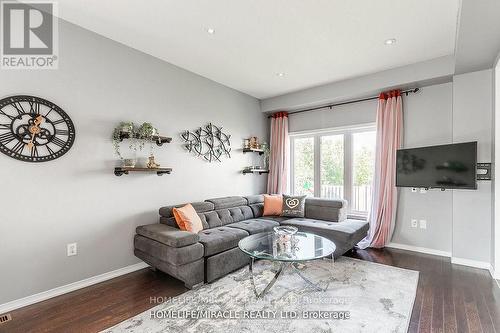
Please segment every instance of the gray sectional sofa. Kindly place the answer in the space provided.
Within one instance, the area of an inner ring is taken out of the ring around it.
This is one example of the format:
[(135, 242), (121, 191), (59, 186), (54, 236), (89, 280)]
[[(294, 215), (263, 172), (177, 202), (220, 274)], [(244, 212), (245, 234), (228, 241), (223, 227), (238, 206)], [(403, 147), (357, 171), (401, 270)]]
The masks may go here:
[(159, 208), (160, 223), (145, 225), (137, 227), (134, 242), (134, 252), (136, 256), (152, 266), (184, 282), (188, 289), (203, 283), (209, 283), (249, 263), (249, 257), (238, 248), (238, 242), (248, 235), (272, 230), (275, 225), (292, 225), (303, 231), (314, 233), (332, 240), (338, 246), (333, 256), (338, 257), (352, 248), (367, 235), (368, 225), (367, 221), (347, 219), (347, 202), (343, 200), (331, 200), (315, 198), (305, 199), (305, 218), (290, 218), (278, 216), (263, 216), (263, 195), (255, 195), (244, 197), (235, 196), (211, 199), (201, 202), (191, 203), (201, 218), (204, 229), (197, 234), (179, 230), (171, 209), (185, 204)]

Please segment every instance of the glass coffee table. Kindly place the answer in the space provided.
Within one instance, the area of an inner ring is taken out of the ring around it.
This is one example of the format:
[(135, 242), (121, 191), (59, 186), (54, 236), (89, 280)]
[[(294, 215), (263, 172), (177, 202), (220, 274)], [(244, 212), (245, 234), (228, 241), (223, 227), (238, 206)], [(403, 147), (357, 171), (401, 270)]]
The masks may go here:
[[(329, 257), (333, 258), (333, 254), (336, 248), (335, 244), (327, 238), (310, 233), (302, 232), (298, 232), (293, 235), (281, 236), (273, 232), (265, 232), (248, 236), (239, 241), (238, 247), (252, 258), (249, 265), (252, 287), (257, 298), (261, 297), (267, 293), (275, 283), (284, 270), (290, 267), (293, 271), (305, 281), (309, 286), (318, 291), (322, 291), (326, 290), (308, 279), (298, 268), (299, 264), (306, 261), (314, 260)], [(259, 293), (256, 288), (253, 269), (254, 261), (258, 259), (262, 259), (280, 263), (279, 269), (275, 273), (274, 277), (264, 289)]]

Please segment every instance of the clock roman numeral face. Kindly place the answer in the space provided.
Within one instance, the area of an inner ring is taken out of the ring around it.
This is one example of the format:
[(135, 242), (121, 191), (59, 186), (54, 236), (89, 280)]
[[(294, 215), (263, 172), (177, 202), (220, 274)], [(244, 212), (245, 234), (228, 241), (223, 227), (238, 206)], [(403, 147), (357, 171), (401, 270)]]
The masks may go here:
[(9, 144), (11, 142), (16, 139), (14, 135), (10, 132), (6, 132), (1, 134), (0, 135), (0, 143), (3, 145)]
[(30, 96), (12, 96), (0, 100), (0, 151), (9, 156), (21, 160), (29, 162), (41, 162), (53, 160), (63, 155), (70, 149), (74, 142), (75, 138), (75, 129), (73, 123), (67, 114), (55, 104), (41, 98)]

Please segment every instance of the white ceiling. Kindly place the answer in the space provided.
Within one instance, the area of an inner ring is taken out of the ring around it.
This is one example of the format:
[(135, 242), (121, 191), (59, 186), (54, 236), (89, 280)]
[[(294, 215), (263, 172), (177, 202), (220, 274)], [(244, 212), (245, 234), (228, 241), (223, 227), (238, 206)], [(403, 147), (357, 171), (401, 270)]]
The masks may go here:
[[(112, 39), (235, 89), (262, 99), (326, 83), (354, 77), (447, 55), (454, 54), (459, 0), (283, 0), (150, 0), (146, 1), (130, 0), (59, 0), (59, 13), (62, 18)], [(395, 37), (398, 43), (386, 47), (384, 40)], [(211, 35), (206, 32), (207, 27), (215, 29), (216, 33)], [(284, 77), (276, 76), (281, 72), (286, 73)]]

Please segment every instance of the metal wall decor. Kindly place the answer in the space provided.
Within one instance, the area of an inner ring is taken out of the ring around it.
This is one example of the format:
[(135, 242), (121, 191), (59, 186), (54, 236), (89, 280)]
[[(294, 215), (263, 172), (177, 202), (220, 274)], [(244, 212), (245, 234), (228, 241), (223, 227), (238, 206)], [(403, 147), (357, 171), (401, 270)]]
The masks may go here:
[(194, 131), (187, 130), (181, 134), (182, 139), (184, 140), (187, 151), (195, 153), (198, 156), (202, 156), (207, 162), (217, 161), (221, 162), (221, 157), (225, 156), (225, 157), (230, 158), (230, 135), (222, 132), (222, 128), (210, 123), (203, 127), (200, 127)]

